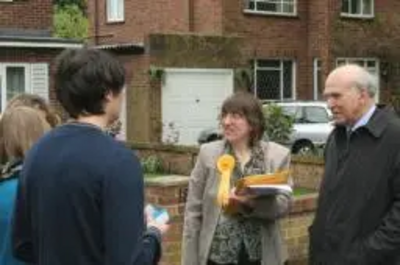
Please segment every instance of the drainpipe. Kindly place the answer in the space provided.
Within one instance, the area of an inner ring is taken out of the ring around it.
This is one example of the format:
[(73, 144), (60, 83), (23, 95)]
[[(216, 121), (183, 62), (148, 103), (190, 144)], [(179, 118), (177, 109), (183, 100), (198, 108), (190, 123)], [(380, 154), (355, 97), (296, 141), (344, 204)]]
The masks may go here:
[(99, 41), (98, 42), (99, 32), (99, 20), (98, 11), (99, 13), (98, 6), (98, 0), (94, 0), (94, 45), (97, 46)]
[(194, 31), (194, 1), (196, 0), (187, 0), (188, 8), (188, 17), (189, 31), (192, 32)]

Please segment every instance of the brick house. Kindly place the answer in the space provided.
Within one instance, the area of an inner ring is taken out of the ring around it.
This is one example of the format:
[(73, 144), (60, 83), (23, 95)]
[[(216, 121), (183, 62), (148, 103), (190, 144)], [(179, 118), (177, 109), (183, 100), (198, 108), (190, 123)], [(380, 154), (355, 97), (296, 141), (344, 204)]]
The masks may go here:
[(52, 103), (56, 105), (54, 94), (52, 89), (53, 85), (51, 74), (54, 68), (53, 60), (56, 55), (60, 53), (62, 49), (82, 46), (79, 42), (52, 37), (53, 9), (51, 0), (0, 0), (0, 95), (1, 99), (0, 104), (0, 111), (4, 110), (7, 101), (15, 95), (22, 92), (36, 93), (47, 99)]
[[(389, 55), (384, 56), (376, 41), (388, 42), (377, 35), (381, 30), (377, 27), (367, 34), (365, 30), (378, 23), (376, 21), (400, 11), (400, 2), (396, 0), (317, 0), (310, 1), (296, 0), (172, 0), (155, 2), (134, 0), (99, 0), (88, 2), (91, 42), (93, 46), (117, 54), (126, 65), (129, 75), (125, 124), (129, 140), (152, 142), (162, 141), (168, 142), (178, 130), (178, 143), (193, 144), (199, 131), (208, 126), (216, 126), (219, 103), (235, 89), (248, 89), (264, 100), (320, 99), (324, 79), (329, 71), (337, 65), (353, 62), (363, 65), (380, 78), (381, 90), (378, 96), (380, 101), (388, 101), (391, 92), (398, 82), (393, 74), (389, 77), (388, 64)], [(390, 39), (388, 48), (395, 49), (399, 40)], [(389, 30), (400, 31), (395, 27)]]

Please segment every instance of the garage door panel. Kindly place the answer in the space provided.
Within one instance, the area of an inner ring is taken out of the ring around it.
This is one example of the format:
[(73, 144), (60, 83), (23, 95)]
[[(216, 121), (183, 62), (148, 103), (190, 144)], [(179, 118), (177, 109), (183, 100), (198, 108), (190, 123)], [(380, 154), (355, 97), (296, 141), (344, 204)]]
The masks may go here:
[(202, 130), (218, 126), (218, 117), (221, 105), (224, 99), (230, 95), (233, 91), (233, 71), (228, 69), (166, 69), (166, 73), (164, 85), (162, 89), (162, 106), (163, 136), (163, 140), (171, 133), (167, 125), (172, 123), (175, 131), (179, 131), (179, 139), (178, 144), (189, 145), (197, 144), (197, 138)]

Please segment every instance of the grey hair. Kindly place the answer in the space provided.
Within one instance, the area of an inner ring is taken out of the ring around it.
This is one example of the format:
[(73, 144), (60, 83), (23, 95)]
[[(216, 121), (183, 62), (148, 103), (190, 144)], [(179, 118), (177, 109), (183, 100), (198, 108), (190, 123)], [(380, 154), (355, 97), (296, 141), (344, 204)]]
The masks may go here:
[(357, 75), (354, 78), (355, 87), (361, 91), (366, 90), (370, 97), (372, 98), (376, 95), (379, 90), (379, 81), (378, 76), (373, 74), (369, 72), (364, 68), (360, 66), (359, 67), (359, 71), (357, 71)]

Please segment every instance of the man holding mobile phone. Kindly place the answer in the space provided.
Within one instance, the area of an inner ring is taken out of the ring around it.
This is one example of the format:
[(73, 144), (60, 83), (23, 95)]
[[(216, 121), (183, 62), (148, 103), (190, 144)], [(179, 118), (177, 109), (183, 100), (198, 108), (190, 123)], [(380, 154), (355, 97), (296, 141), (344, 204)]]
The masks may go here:
[(144, 219), (144, 192), (143, 175), (140, 162), (133, 152), (115, 140), (104, 131), (107, 127), (119, 118), (124, 91), (125, 77), (123, 66), (114, 58), (103, 51), (92, 49), (65, 50), (59, 58), (55, 78), (56, 95), (58, 100), (73, 120), (66, 124), (58, 127), (38, 141), (26, 158), (21, 176), (16, 202), (13, 229), (13, 248), (15, 257), (30, 264), (41, 265), (150, 265), (157, 264), (161, 256), (161, 236), (167, 231), (168, 225), (155, 222), (150, 218), (147, 228)]

